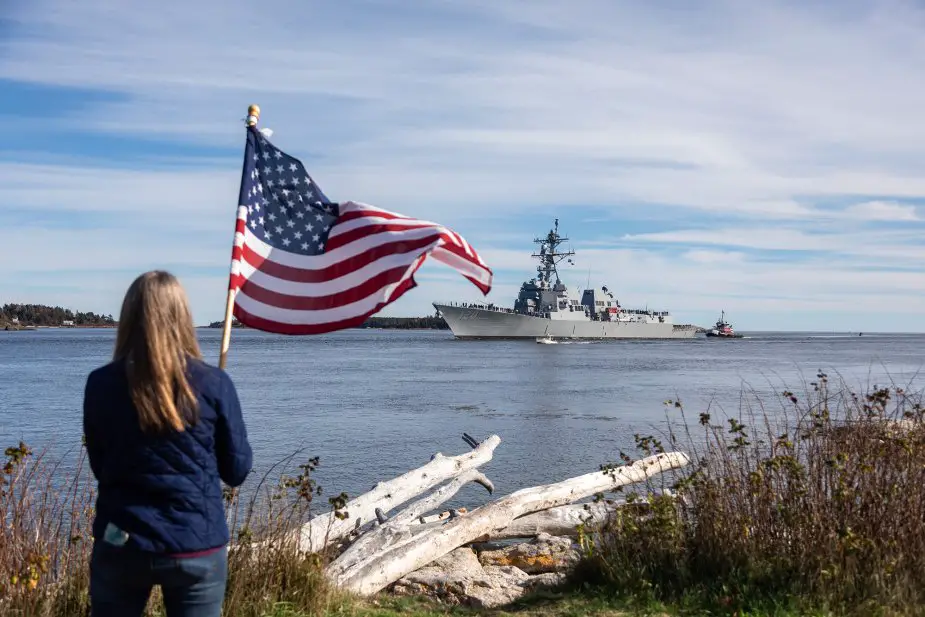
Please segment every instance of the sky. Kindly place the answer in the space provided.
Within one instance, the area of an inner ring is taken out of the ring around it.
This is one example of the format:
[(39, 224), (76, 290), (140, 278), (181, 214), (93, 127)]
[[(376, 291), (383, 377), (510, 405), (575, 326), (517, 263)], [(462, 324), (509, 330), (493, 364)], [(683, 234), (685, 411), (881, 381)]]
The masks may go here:
[[(0, 302), (43, 303), (117, 315), (127, 284), (145, 269), (166, 268), (180, 277), (190, 297), (197, 324), (222, 319), (249, 103), (259, 104), (275, 145), (301, 160), (331, 200), (354, 200), (445, 224), (475, 246), (496, 275), (488, 301), (511, 307), (520, 284), (535, 274), (532, 239), (547, 232), (556, 216), (576, 255), (560, 275), (569, 286), (607, 285), (624, 306), (670, 310), (678, 323), (712, 324), (723, 310), (738, 330), (925, 331), (925, 80), (925, 7), (910, 1), (841, 2), (549, 0), (265, 0), (259, 3), (110, 0), (11, 3), (0, 17), (0, 114), (5, 132), (0, 155)], [(480, 291), (444, 265), (429, 260), (416, 276), (420, 285), (380, 314), (432, 315), (434, 301), (480, 301)]]

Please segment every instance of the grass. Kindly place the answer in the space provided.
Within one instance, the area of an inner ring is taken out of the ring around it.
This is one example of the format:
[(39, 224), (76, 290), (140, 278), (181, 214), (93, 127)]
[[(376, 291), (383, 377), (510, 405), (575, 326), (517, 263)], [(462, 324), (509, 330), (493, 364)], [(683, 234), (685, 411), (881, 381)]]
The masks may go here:
[[(0, 535), (0, 614), (5, 617), (32, 616), (65, 617), (88, 614), (89, 558), (93, 542), (91, 531), (95, 494), (83, 447), (71, 473), (65, 472), (61, 461), (73, 459), (73, 453), (53, 462), (47, 452), (36, 454), (27, 444), (5, 449), (6, 460), (0, 470), (0, 520), (5, 522)], [(319, 462), (316, 457), (299, 466), (293, 476), (283, 472), (295, 455), (280, 463), (250, 485), (246, 501), (239, 491), (224, 491), (234, 549), (230, 552), (225, 614), (246, 617), (289, 614), (313, 616), (342, 611), (348, 601), (331, 590), (322, 575), (326, 555), (315, 554), (306, 559), (298, 555), (295, 532), (309, 517), (322, 491), (311, 477)], [(153, 617), (163, 614), (160, 596), (155, 589), (146, 613)], [(347, 495), (341, 494), (327, 500), (337, 513)], [(278, 481), (269, 482), (270, 474), (278, 472)]]
[[(232, 552), (224, 615), (255, 617), (356, 617), (478, 615), (549, 617), (580, 615), (723, 615), (748, 616), (843, 615), (900, 616), (925, 614), (925, 421), (921, 398), (893, 385), (859, 395), (821, 374), (799, 394), (783, 390), (773, 410), (768, 399), (745, 399), (737, 415), (718, 421), (710, 409), (689, 423), (680, 400), (667, 403), (682, 419), (665, 437), (635, 436), (640, 455), (678, 449), (692, 454), (693, 466), (672, 476), (676, 496), (645, 496), (646, 508), (622, 508), (603, 528), (582, 530), (583, 560), (562, 590), (529, 597), (501, 610), (478, 611), (405, 598), (352, 599), (332, 591), (322, 575), (327, 556), (298, 557), (292, 532), (317, 510), (321, 492), (312, 477), (319, 460), (311, 459), (287, 473), (294, 455), (247, 486), (247, 494), (226, 491), (232, 538), (241, 547)], [(82, 453), (69, 473), (46, 455), (21, 444), (7, 449), (0, 475), (0, 615), (86, 615), (93, 484)], [(326, 501), (337, 512), (347, 498), (342, 493)], [(149, 616), (161, 614), (156, 594), (149, 607)]]
[[(651, 436), (636, 438), (643, 453), (679, 449), (693, 453), (694, 466), (675, 483), (677, 497), (648, 497), (648, 509), (623, 509), (604, 528), (584, 538), (586, 557), (575, 577), (639, 604), (664, 602), (682, 611), (710, 610), (717, 614), (771, 614), (916, 615), (925, 613), (925, 425), (921, 394), (912, 395), (900, 387), (876, 387), (861, 396), (843, 385), (833, 388), (827, 375), (820, 373), (799, 397), (791, 391), (781, 392), (782, 413), (772, 413), (759, 402), (744, 405), (738, 416), (718, 422), (704, 412), (692, 426), (685, 420), (683, 435), (669, 433), (666, 444)], [(681, 401), (668, 401), (670, 406), (685, 414)]]

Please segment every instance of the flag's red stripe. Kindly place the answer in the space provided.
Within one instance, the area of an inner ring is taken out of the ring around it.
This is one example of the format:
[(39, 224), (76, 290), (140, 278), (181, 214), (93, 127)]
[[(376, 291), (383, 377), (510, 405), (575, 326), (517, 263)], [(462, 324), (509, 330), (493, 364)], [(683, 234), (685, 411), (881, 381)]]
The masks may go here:
[(467, 261), (472, 263), (488, 271), (488, 269), (483, 265), (475, 252), (471, 255), (462, 245), (451, 243), (447, 243), (441, 246), (442, 249), (452, 253)]
[[(243, 235), (246, 230), (246, 221), (240, 218), (239, 217), (236, 221), (235, 231), (236, 233), (232, 251), (232, 265), (236, 262), (240, 262), (243, 257), (243, 248), (237, 244), (237, 234), (239, 233)], [(238, 277), (231, 276), (229, 280), (229, 289), (234, 289), (237, 285), (235, 279)]]
[[(439, 247), (445, 251), (449, 252), (474, 265), (477, 267), (482, 269), (490, 275), (492, 274), (491, 270), (483, 263), (477, 253), (473, 249), (473, 254), (471, 255), (461, 246), (449, 243), (445, 243)], [(487, 293), (481, 284), (478, 286), (486, 293)]]
[(368, 225), (347, 231), (341, 234), (330, 236), (325, 251), (332, 251), (350, 243), (379, 233), (388, 232), (400, 232), (415, 229), (420, 229), (433, 228), (436, 234), (441, 232), (435, 225), (423, 223), (418, 225), (382, 224), (377, 224), (373, 223)]
[(280, 264), (255, 252), (250, 246), (245, 245), (241, 259), (266, 274), (282, 280), (300, 283), (323, 283), (352, 273), (384, 257), (395, 254), (406, 253), (422, 249), (435, 241), (434, 236), (427, 236), (423, 238), (403, 241), (395, 241), (373, 247), (364, 252), (341, 261), (328, 267), (314, 270)]
[(462, 276), (471, 282), (475, 285), (486, 295), (491, 289), (489, 285), (486, 285), (476, 278), (466, 274), (462, 274)]
[(251, 281), (239, 276), (240, 289), (239, 293), (243, 293), (253, 300), (283, 309), (305, 311), (331, 309), (341, 307), (358, 301), (380, 292), (383, 287), (399, 282), (413, 264), (404, 265), (386, 270), (371, 277), (359, 285), (338, 293), (321, 296), (303, 296), (287, 294), (267, 289)]
[(377, 217), (388, 220), (413, 220), (409, 217), (383, 211), (363, 209), (364, 210), (356, 210), (340, 214), (337, 218), (337, 222), (338, 224), (366, 217)]
[(239, 305), (235, 304), (234, 309), (234, 314), (238, 321), (247, 326), (268, 332), (291, 335), (304, 335), (321, 334), (347, 328), (358, 327), (368, 318), (379, 311), (387, 305), (401, 297), (407, 291), (417, 286), (412, 276), (398, 285), (388, 300), (377, 304), (373, 309), (358, 315), (335, 321), (316, 324), (290, 324), (264, 318), (244, 311)]

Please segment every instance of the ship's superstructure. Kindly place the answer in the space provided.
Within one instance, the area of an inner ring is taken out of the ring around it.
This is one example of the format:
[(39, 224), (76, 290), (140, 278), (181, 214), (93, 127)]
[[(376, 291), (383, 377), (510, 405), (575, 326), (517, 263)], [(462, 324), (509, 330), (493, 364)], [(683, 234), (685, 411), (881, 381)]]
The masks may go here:
[(567, 287), (559, 278), (558, 263), (575, 255), (574, 251), (560, 251), (559, 247), (569, 239), (559, 235), (559, 224), (556, 218), (554, 226), (545, 237), (533, 239), (540, 249), (531, 256), (538, 258), (537, 276), (523, 283), (512, 309), (498, 307), (492, 304), (434, 303), (434, 307), (444, 318), (455, 336), (462, 338), (533, 338), (542, 337), (587, 339), (614, 338), (693, 338), (698, 330), (693, 326), (675, 326), (668, 311), (624, 308), (606, 286), (583, 290), (580, 299), (572, 297)]

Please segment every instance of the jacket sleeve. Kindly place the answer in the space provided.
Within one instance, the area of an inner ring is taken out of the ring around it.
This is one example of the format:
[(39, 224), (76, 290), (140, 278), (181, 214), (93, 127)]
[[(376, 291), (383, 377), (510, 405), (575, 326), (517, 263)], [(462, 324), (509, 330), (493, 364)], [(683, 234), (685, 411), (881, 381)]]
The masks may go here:
[(222, 381), (221, 395), (219, 402), (216, 442), (219, 475), (226, 484), (232, 487), (236, 487), (242, 484), (251, 470), (252, 466), (252, 450), (248, 440), (239, 399), (233, 383), (228, 375), (223, 370), (221, 375)]
[(102, 445), (105, 441), (103, 436), (98, 433), (98, 420), (97, 416), (100, 412), (97, 404), (98, 388), (92, 374), (88, 377), (85, 386), (83, 405), (83, 428), (84, 440), (90, 467), (95, 478), (99, 481), (102, 467)]

